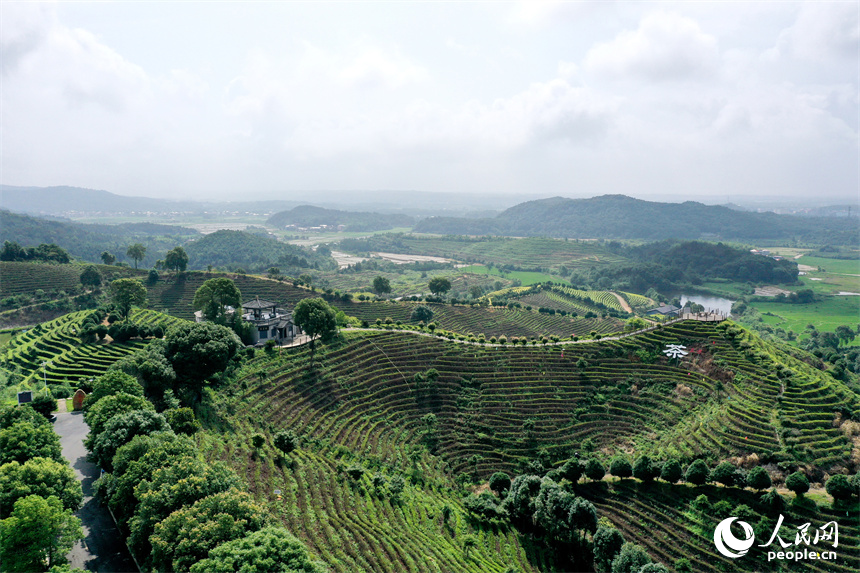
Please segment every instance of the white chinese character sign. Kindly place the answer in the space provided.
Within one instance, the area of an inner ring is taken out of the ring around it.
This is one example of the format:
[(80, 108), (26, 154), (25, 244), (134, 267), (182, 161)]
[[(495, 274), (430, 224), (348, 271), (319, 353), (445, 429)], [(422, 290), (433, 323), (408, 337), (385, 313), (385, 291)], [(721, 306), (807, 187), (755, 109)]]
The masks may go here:
[(664, 354), (671, 358), (679, 358), (687, 355), (686, 346), (678, 344), (667, 344), (665, 350), (662, 350)]

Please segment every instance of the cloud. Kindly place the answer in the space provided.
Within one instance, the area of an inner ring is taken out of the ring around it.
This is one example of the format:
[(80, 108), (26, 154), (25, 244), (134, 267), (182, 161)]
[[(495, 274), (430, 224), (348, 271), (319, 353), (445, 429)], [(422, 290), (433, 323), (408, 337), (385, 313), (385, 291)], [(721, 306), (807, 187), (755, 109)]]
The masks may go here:
[(633, 78), (656, 82), (704, 77), (712, 73), (718, 63), (719, 57), (716, 38), (702, 31), (697, 23), (692, 19), (671, 13), (658, 12), (644, 17), (636, 31), (623, 30), (612, 42), (596, 44), (584, 57), (584, 68), (597, 77), (612, 79), (628, 79)]
[(771, 57), (785, 56), (794, 57), (813, 62), (828, 62), (834, 58), (845, 59), (857, 59), (860, 48), (860, 17), (858, 17), (858, 7), (855, 2), (847, 3), (819, 2), (821, 3), (807, 3), (802, 5), (795, 23), (781, 33), (775, 46), (767, 55)]

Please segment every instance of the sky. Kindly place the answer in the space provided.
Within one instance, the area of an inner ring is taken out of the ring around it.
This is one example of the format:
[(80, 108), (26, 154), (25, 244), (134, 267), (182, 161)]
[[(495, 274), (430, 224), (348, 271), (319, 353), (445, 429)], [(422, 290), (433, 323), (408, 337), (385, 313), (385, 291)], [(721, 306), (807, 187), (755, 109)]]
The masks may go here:
[(860, 2), (405, 2), (3, 2), (0, 12), (0, 184), (28, 186), (70, 185), (152, 197), (239, 200), (289, 198), (298, 192), (336, 190), (408, 190), (468, 194), (588, 197), (614, 192), (644, 198), (657, 195), (712, 202), (744, 196), (858, 198), (860, 163), (858, 148), (860, 57)]

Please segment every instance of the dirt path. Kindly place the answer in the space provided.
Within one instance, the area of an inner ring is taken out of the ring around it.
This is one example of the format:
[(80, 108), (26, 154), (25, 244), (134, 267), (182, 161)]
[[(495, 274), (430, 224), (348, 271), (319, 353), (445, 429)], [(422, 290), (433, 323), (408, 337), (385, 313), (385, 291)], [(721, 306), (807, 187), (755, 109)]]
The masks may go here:
[(629, 313), (633, 313), (632, 309), (627, 302), (622, 296), (615, 292), (610, 291), (617, 299), (621, 306), (624, 311)]

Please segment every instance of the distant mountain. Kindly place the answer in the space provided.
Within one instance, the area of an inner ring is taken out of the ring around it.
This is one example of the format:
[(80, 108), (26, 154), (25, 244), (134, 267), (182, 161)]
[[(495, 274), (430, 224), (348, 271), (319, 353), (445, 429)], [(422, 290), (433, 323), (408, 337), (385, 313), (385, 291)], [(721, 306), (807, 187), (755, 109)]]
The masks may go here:
[(195, 230), (177, 226), (146, 223), (132, 223), (117, 225), (88, 224), (56, 221), (0, 210), (0, 242), (13, 241), (25, 247), (35, 246), (44, 243), (54, 243), (66, 249), (72, 256), (91, 262), (100, 262), (100, 254), (104, 251), (112, 252), (121, 262), (129, 245), (136, 243), (140, 243), (147, 247), (147, 255), (141, 263), (144, 267), (150, 266), (168, 250), (200, 234)]
[(345, 231), (374, 231), (391, 229), (397, 227), (411, 227), (416, 222), (413, 217), (401, 214), (382, 214), (376, 213), (343, 211), (307, 205), (303, 205), (292, 209), (274, 214), (267, 220), (268, 224), (274, 227), (281, 228), (292, 226), (305, 228), (321, 226), (336, 227), (343, 225)]
[(559, 197), (526, 202), (510, 208), (493, 218), (473, 219), (445, 217), (434, 217), (419, 221), (414, 232), (453, 234), (481, 235), (660, 240), (665, 239), (775, 240), (797, 240), (835, 244), (858, 244), (860, 232), (855, 220), (844, 218), (805, 217), (737, 211), (723, 206), (710, 206), (690, 201), (682, 203), (664, 203), (644, 201), (621, 195), (606, 195), (587, 199), (571, 199)]
[(337, 263), (330, 257), (305, 248), (278, 241), (275, 237), (261, 234), (230, 230), (218, 230), (186, 245), (185, 249), (189, 257), (188, 269), (205, 269), (209, 265), (230, 270), (243, 269), (249, 272), (262, 272), (271, 267), (277, 267), (285, 274), (297, 275), (307, 269), (337, 269)]

